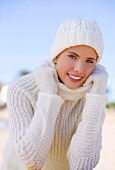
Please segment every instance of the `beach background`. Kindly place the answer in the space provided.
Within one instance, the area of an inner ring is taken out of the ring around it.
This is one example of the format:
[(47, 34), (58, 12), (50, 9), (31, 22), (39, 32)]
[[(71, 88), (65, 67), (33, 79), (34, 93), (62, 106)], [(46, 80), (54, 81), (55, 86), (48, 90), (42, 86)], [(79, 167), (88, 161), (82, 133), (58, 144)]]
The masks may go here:
[[(68, 19), (79, 18), (91, 18), (96, 20), (102, 32), (104, 41), (104, 50), (102, 59), (100, 63), (101, 64), (106, 67), (109, 75), (107, 86), (108, 103), (115, 107), (115, 56), (115, 21), (115, 0), (82, 0), (78, 1), (74, 0), (46, 0), (41, 1), (37, 0), (18, 0), (20, 1), (12, 0), (0, 0), (0, 106), (7, 103), (7, 90), (9, 83), (13, 81), (26, 73), (33, 72), (38, 65), (41, 61), (50, 59), (50, 51), (54, 40), (55, 34), (58, 28), (62, 22)], [(115, 109), (106, 110), (106, 118), (103, 127), (103, 136), (102, 149), (99, 163), (95, 169), (96, 170), (115, 170)], [(8, 113), (6, 108), (0, 110), (0, 168), (3, 161), (3, 151), (7, 140), (9, 135), (8, 128)]]
[[(115, 170), (115, 110), (113, 109), (108, 109), (110, 110), (106, 110), (106, 118), (103, 127), (103, 132), (102, 137), (103, 135), (102, 149), (100, 157), (100, 159), (99, 163), (94, 170)], [(3, 151), (7, 140), (9, 135), (8, 128), (8, 113), (6, 108), (1, 110), (0, 111), (0, 167), (1, 167), (3, 160)]]

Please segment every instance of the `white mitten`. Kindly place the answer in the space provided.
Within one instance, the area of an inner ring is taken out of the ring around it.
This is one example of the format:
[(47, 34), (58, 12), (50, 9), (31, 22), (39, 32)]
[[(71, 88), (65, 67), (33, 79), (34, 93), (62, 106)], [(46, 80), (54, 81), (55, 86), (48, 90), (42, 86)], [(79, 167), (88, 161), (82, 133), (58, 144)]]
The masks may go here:
[(37, 68), (35, 71), (35, 77), (36, 81), (41, 93), (56, 94), (57, 92), (57, 85), (56, 81), (58, 81), (56, 69), (53, 67), (49, 61), (43, 61)]
[(108, 73), (106, 72), (106, 68), (99, 64), (98, 63), (95, 67), (95, 68), (91, 74), (87, 79), (85, 83), (84, 84), (84, 85), (88, 85), (88, 84), (92, 83), (92, 87), (89, 92), (92, 93), (94, 93), (104, 95), (105, 93), (107, 83), (108, 77)]

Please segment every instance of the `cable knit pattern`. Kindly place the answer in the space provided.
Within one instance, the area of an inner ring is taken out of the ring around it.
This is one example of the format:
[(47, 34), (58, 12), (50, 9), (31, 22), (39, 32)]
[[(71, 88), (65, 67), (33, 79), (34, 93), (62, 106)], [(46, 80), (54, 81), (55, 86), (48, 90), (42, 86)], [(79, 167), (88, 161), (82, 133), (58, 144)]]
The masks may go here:
[[(10, 139), (13, 140), (8, 140), (8, 144), (6, 146), (4, 157), (4, 164), (1, 170), (42, 170), (91, 170), (95, 167), (99, 160), (99, 156), (101, 147), (101, 141), (102, 125), (104, 120), (105, 114), (104, 116), (105, 99), (102, 95), (90, 94), (87, 93), (90, 87), (90, 86), (80, 88), (76, 90), (71, 90), (69, 89), (59, 82), (57, 83), (58, 91), (57, 95), (53, 95), (42, 93), (40, 93), (38, 87), (36, 83), (34, 74), (30, 74), (21, 78), (20, 78), (10, 85), (8, 92), (8, 109), (10, 117)], [(10, 147), (11, 151), (7, 152), (7, 147)], [(11, 160), (12, 157), (15, 160)]]

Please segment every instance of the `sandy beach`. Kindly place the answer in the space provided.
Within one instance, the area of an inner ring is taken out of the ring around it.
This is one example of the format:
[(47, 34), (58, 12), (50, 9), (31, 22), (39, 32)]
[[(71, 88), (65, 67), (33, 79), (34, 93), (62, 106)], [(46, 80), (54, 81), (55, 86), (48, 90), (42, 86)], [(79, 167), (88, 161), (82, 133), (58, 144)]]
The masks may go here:
[[(103, 140), (102, 145), (103, 147), (101, 152), (100, 159), (99, 163), (94, 170), (115, 170), (115, 110), (111, 110), (113, 109), (106, 111), (106, 118), (103, 127)], [(6, 142), (8, 138), (9, 133), (8, 132), (8, 122), (7, 124), (8, 117), (7, 110), (5, 109), (0, 111), (0, 168), (3, 160), (3, 150)]]

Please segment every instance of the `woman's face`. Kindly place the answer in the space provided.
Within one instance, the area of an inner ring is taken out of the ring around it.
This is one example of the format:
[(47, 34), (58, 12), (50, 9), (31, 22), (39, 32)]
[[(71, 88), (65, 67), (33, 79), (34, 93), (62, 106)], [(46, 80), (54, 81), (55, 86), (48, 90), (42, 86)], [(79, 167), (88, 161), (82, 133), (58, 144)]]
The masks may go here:
[(54, 61), (56, 64), (56, 68), (59, 78), (60, 81), (66, 85), (69, 89), (73, 89), (74, 90), (79, 87), (83, 85), (83, 84), (86, 80), (90, 74), (91, 74), (95, 67), (97, 59), (97, 54), (94, 49), (88, 46), (82, 45), (79, 46), (71, 47), (62, 52), (59, 56), (54, 59)]

